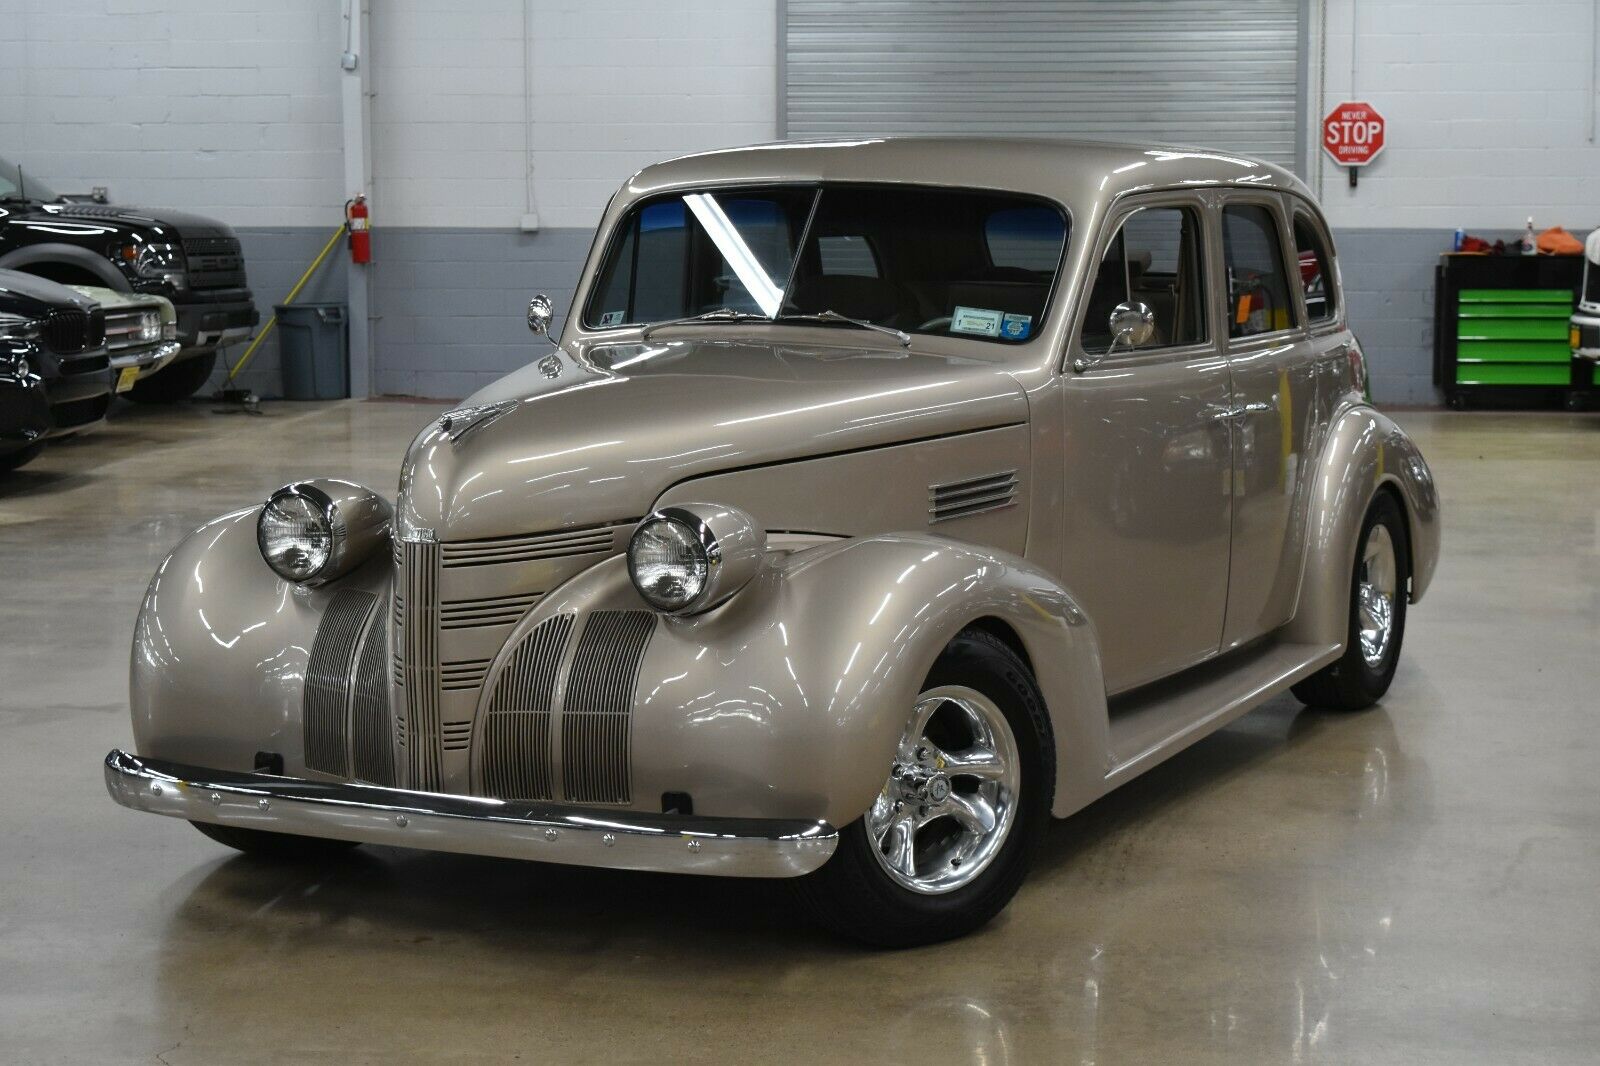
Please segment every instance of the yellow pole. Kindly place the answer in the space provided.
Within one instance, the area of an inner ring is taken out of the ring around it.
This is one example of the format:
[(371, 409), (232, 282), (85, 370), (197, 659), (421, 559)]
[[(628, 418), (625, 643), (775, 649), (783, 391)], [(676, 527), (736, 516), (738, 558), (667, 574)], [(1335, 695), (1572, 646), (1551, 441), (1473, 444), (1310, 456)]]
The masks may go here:
[[(283, 301), (284, 305), (291, 304), (310, 278), (320, 266), (346, 230), (346, 224), (341, 224), (331, 237), (318, 255), (299, 279)], [(252, 341), (236, 364), (230, 369), (224, 384), (231, 383), (240, 371), (252, 357), (256, 349), (277, 323), (275, 313)]]

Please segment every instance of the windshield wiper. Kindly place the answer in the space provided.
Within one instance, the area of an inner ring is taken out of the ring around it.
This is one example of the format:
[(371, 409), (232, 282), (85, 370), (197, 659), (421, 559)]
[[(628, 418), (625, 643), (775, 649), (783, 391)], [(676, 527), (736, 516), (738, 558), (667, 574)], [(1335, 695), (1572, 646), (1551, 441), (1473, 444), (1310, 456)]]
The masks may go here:
[(686, 324), (725, 322), (732, 323), (752, 321), (761, 322), (771, 322), (766, 316), (729, 308), (723, 308), (696, 315), (655, 322), (644, 327), (640, 335), (641, 341), (648, 340), (652, 333), (661, 328)]
[(909, 347), (911, 340), (910, 335), (904, 331), (896, 328), (879, 325), (866, 320), (845, 316), (831, 309), (815, 313), (788, 313), (775, 316), (772, 321), (817, 321), (833, 323), (840, 323), (887, 334), (896, 338), (903, 347)]

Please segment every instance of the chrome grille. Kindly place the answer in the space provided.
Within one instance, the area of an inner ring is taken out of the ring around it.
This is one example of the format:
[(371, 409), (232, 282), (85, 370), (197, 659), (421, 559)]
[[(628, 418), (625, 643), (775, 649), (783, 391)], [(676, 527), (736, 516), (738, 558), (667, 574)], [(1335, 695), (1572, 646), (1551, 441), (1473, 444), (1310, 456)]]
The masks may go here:
[(631, 799), (631, 715), (638, 674), (657, 617), (648, 611), (597, 611), (588, 617), (574, 653), (568, 682), (562, 702), (561, 758), (565, 799), (571, 802), (625, 804)]
[[(159, 340), (160, 324), (158, 311), (153, 308), (134, 308), (125, 310), (112, 311), (105, 316), (105, 344), (113, 352), (155, 343)], [(156, 338), (148, 339), (143, 336), (147, 318), (154, 323)]]
[(551, 800), (551, 714), (558, 674), (573, 627), (574, 616), (565, 613), (543, 621), (522, 639), (499, 673), (482, 722), (480, 779), (483, 793), (504, 799)]
[(374, 594), (356, 590), (342, 590), (334, 595), (321, 620), (308, 657), (303, 691), (302, 720), (305, 765), (311, 769), (345, 777), (348, 767), (348, 703), (354, 662), (361, 633), (376, 602)]
[(608, 526), (539, 534), (446, 543), (442, 545), (442, 563), (445, 568), (469, 567), (550, 559), (620, 550), (618, 539), (633, 524)]
[(442, 786), (442, 724), (440, 709), (440, 675), (438, 633), (439, 544), (434, 541), (405, 541), (400, 544), (400, 571), (397, 582), (401, 605), (397, 613), (396, 646), (401, 652), (397, 681), (402, 691), (402, 713), (397, 723), (400, 744), (405, 751), (410, 788), (437, 792)]
[(394, 785), (393, 735), (390, 723), (390, 700), (386, 682), (385, 659), (388, 654), (388, 630), (384, 613), (379, 610), (370, 626), (357, 665), (351, 704), (351, 741), (352, 775), (356, 780), (387, 786)]
[(440, 612), (441, 628), (447, 630), (513, 625), (539, 601), (540, 595), (535, 593), (518, 596), (502, 596), (478, 599), (448, 600), (442, 603)]
[(945, 484), (929, 486), (929, 507), (930, 523), (965, 517), (1013, 506), (1019, 482), (1014, 469), (1002, 472)]

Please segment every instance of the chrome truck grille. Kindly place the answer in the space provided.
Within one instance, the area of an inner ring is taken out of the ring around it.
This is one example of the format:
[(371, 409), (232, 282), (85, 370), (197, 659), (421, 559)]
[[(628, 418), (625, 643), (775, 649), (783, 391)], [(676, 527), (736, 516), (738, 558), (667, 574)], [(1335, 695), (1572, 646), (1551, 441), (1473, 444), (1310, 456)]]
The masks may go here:
[[(621, 551), (633, 521), (573, 530), (471, 541), (410, 540), (396, 543), (390, 671), (392, 677), (395, 737), (404, 786), (421, 790), (484, 794), (508, 798), (556, 798), (560, 783), (552, 783), (553, 694), (568, 670), (563, 659), (577, 646), (570, 643), (574, 622), (569, 616), (564, 630), (547, 622), (536, 629), (542, 643), (520, 645), (499, 675), (496, 690), (485, 703), (483, 690), (492, 666), (515, 626), (550, 590), (601, 559)], [(573, 751), (586, 753), (569, 772), (570, 792), (625, 797), (591, 802), (627, 802), (626, 729), (617, 727), (617, 714), (632, 710), (631, 673), (624, 698), (615, 695), (623, 681), (609, 677), (584, 684), (604, 710), (575, 734)], [(585, 652), (597, 664), (580, 675), (622, 669)]]

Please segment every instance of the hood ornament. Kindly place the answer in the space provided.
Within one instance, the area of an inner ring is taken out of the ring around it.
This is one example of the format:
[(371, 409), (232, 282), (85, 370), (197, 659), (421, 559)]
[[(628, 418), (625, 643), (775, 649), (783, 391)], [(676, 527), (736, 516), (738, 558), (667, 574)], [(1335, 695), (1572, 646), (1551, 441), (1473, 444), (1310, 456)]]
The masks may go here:
[(438, 418), (437, 424), (440, 431), (448, 435), (453, 445), (459, 443), (468, 433), (485, 426), (516, 406), (518, 401), (508, 400), (498, 402), (461, 407), (447, 412)]

